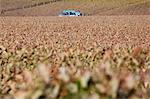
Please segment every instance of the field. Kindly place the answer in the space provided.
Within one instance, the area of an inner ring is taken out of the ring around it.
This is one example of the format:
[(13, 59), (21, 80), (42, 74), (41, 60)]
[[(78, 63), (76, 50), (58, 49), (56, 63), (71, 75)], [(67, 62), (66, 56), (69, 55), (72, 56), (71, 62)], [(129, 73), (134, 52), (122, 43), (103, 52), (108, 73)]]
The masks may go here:
[(149, 77), (150, 73), (150, 54), (149, 50), (150, 44), (149, 45), (150, 33), (150, 16), (125, 16), (102, 16), (80, 17), (6, 17), (1, 17), (0, 22), (0, 60), (0, 98), (9, 99), (46, 99), (83, 99), (104, 99), (108, 98), (117, 99), (142, 99), (140, 98), (148, 99), (150, 88), (150, 81)]

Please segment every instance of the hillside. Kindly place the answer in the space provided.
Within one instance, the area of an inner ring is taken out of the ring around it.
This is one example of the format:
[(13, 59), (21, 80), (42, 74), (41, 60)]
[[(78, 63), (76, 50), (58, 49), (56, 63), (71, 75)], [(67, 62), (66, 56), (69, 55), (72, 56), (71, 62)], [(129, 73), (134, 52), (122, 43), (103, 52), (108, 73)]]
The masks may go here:
[(1, 2), (1, 6), (0, 10), (4, 13), (1, 13), (1, 15), (10, 15), (14, 16), (19, 15), (28, 16), (36, 16), (40, 15), (47, 16), (55, 16), (59, 13), (64, 9), (77, 9), (83, 12), (87, 15), (150, 15), (150, 1), (148, 0), (20, 0), (2, 0)]

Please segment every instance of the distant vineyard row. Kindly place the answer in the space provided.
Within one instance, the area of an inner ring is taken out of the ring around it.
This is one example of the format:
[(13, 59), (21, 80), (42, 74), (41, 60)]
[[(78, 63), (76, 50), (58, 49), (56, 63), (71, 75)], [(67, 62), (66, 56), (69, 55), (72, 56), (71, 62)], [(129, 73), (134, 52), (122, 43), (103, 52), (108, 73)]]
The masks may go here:
[(28, 5), (21, 7), (12, 8), (6, 9), (2, 9), (1, 14), (4, 14), (5, 12), (19, 10), (20, 9), (24, 9), (31, 8), (44, 5), (56, 2), (60, 1), (64, 1), (62, 0), (53, 0), (49, 1), (41, 2), (29, 5)]

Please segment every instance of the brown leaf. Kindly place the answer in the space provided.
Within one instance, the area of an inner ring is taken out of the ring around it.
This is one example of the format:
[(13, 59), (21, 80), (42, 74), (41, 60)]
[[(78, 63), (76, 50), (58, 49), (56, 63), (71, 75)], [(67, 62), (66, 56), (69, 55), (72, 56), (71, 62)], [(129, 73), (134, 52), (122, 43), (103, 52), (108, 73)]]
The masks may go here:
[(33, 84), (32, 77), (33, 76), (31, 72), (30, 71), (26, 69), (27, 70), (24, 70), (22, 74), (25, 81), (26, 82), (29, 84)]
[(39, 64), (38, 66), (38, 70), (40, 75), (45, 82), (48, 83), (50, 81), (49, 70), (47, 66), (43, 64)]
[(105, 51), (105, 53), (103, 59), (104, 61), (111, 58), (113, 54), (113, 51), (112, 50), (109, 50)]
[(137, 58), (142, 51), (142, 48), (140, 47), (136, 47), (133, 49), (132, 56), (135, 58)]

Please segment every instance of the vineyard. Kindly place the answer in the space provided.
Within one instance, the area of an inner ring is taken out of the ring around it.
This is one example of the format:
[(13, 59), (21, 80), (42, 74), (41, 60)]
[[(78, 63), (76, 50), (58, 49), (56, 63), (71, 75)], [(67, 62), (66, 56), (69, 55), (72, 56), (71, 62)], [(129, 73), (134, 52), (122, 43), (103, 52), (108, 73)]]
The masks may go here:
[(1, 16), (57, 16), (62, 10), (67, 9), (74, 9), (79, 10), (83, 12), (87, 15), (149, 15), (150, 13), (150, 7), (149, 9), (150, 4), (149, 0), (121, 0), (123, 1), (117, 0), (20, 0), (1, 0), (1, 6), (0, 8)]
[[(36, 7), (44, 5), (49, 4), (60, 1), (63, 1), (61, 0), (52, 0), (54, 1), (50, 0), (51, 1), (38, 1), (38, 4), (36, 0), (36, 2), (32, 4), (32, 2), (30, 5), (30, 3), (26, 5), (18, 7), (15, 6), (14, 8), (5, 8), (5, 5), (4, 8), (6, 9), (2, 9), (1, 14), (4, 14), (5, 12), (18, 10), (21, 9), (33, 8)], [(17, 3), (17, 2), (16, 1), (16, 3)], [(7, 6), (8, 6), (8, 5), (7, 4)]]
[(150, 34), (150, 16), (94, 16), (92, 17), (72, 17), (70, 18), (64, 17), (2, 17), (0, 20), (0, 83), (0, 98), (3, 99), (70, 99), (104, 99), (108, 98), (115, 99), (148, 99), (150, 96), (150, 78), (149, 80), (150, 72), (150, 48), (149, 44)]
[[(150, 95), (150, 0), (1, 0), (0, 3), (0, 99), (149, 99)], [(58, 14), (65, 9), (72, 9), (79, 10), (87, 16), (71, 17), (58, 17)]]
[(78, 49), (69, 49), (68, 51), (60, 52), (55, 51), (55, 50), (42, 47), (39, 46), (33, 49), (22, 49), (12, 52), (5, 48), (1, 46), (0, 49), (0, 58), (2, 59), (0, 62), (1, 65), (0, 70), (1, 73), (0, 78), (0, 98), (5, 99), (66, 99), (104, 99), (108, 98), (115, 99), (142, 99), (140, 98), (148, 99), (150, 96), (150, 77), (149, 79), (150, 71), (150, 52), (139, 47), (135, 48), (130, 48), (126, 49), (117, 47), (112, 49), (91, 48), (91, 49), (85, 51)]
[(85, 16), (87, 17), (73, 17), (69, 18), (65, 17), (15, 17), (2, 17), (0, 20), (1, 27), (0, 28), (0, 44), (7, 48), (16, 50), (16, 48), (29, 47), (31, 48), (37, 46), (41, 46), (41, 45), (49, 47), (47, 48), (63, 49), (67, 49), (71, 47), (78, 47), (81, 49), (87, 49), (91, 47), (95, 47), (99, 46), (103, 48), (104, 47), (110, 47), (116, 45), (124, 47), (128, 45), (129, 46), (139, 46), (143, 47), (150, 48), (150, 41), (149, 43), (150, 35), (150, 17), (148, 16), (95, 16), (89, 17)]

